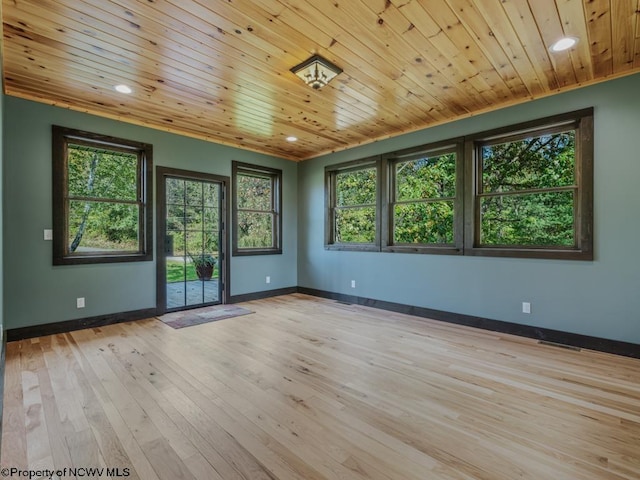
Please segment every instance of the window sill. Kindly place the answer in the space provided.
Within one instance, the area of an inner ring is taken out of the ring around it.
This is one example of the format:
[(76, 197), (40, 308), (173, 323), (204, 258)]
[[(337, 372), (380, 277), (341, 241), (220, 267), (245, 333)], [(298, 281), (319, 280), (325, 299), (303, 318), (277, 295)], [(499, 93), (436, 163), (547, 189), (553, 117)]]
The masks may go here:
[(376, 245), (360, 244), (325, 244), (325, 250), (344, 251), (350, 251), (373, 252), (379, 252), (381, 251), (380, 247)]
[(381, 252), (392, 253), (426, 254), (447, 255), (464, 255), (464, 249), (455, 247), (449, 245), (445, 246), (424, 246), (396, 245), (393, 246), (383, 247)]
[(519, 258), (545, 259), (568, 260), (573, 260), (592, 261), (594, 258), (592, 250), (569, 249), (537, 248), (516, 248), (494, 247), (478, 247), (465, 250), (464, 254), (470, 256), (504, 257)]
[(233, 250), (232, 256), (245, 256), (266, 255), (277, 255), (282, 254), (282, 249), (278, 248), (274, 248), (270, 249), (241, 249)]

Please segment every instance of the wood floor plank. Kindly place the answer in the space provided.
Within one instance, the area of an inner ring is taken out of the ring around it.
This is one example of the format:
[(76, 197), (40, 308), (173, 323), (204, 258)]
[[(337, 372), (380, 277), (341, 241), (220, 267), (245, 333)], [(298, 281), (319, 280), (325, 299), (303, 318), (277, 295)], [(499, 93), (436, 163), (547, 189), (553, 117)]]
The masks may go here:
[(540, 345), (532, 340), (295, 294), (244, 303), (254, 314), (177, 330), (153, 319), (10, 343), (7, 347), (2, 465), (30, 466), (103, 466), (129, 468), (133, 479), (288, 480), (370, 479), (375, 480), (501, 480), (550, 478), (572, 480), (630, 480), (640, 478), (640, 361), (586, 350), (575, 351)]
[(26, 340), (6, 344), (6, 358), (11, 359), (5, 364), (2, 430), (2, 443), (0, 464), (14, 466), (19, 468), (28, 466), (27, 455), (27, 444), (21, 375), (22, 364), (21, 360), (23, 348), (28, 344)]

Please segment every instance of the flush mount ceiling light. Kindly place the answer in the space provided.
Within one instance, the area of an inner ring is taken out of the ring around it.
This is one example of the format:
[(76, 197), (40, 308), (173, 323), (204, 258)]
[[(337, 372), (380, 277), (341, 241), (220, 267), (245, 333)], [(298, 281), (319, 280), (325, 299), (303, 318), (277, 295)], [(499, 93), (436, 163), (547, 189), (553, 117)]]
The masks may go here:
[(564, 37), (552, 44), (550, 48), (551, 52), (560, 52), (572, 48), (579, 40), (575, 37)]
[(296, 142), (298, 140), (297, 137), (293, 136), (290, 136), (286, 137), (286, 139), (288, 142)]
[(326, 85), (335, 77), (343, 71), (343, 70), (331, 62), (318, 55), (315, 55), (291, 69), (291, 72), (298, 76), (300, 78), (308, 85), (315, 89), (319, 89)]
[(127, 94), (128, 94), (132, 93), (132, 89), (128, 86), (123, 84), (118, 85), (114, 86), (114, 89), (120, 93)]

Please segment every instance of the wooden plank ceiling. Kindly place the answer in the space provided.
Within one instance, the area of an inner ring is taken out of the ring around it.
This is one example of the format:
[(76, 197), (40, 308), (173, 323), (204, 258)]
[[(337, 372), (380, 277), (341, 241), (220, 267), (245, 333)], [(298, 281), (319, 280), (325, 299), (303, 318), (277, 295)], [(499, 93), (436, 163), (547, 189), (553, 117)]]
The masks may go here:
[[(611, 78), (640, 71), (640, 0), (227, 0), (3, 0), (4, 84), (8, 94), (291, 159), (300, 160)], [(341, 67), (344, 72), (320, 91), (312, 90), (288, 70), (317, 52)], [(548, 46), (565, 34), (580, 40), (569, 52), (551, 53)], [(131, 95), (118, 94), (112, 86), (125, 83), (134, 89)], [(299, 138), (294, 144), (286, 141), (287, 135)]]

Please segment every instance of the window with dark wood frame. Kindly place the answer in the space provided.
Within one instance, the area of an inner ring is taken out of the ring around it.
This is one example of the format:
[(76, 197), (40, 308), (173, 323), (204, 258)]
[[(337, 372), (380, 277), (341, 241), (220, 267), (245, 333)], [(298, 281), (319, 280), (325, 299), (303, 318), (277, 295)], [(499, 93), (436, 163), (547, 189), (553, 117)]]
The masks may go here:
[(386, 177), (388, 184), (383, 190), (388, 194), (388, 198), (383, 198), (383, 219), (382, 223), (383, 243), (383, 250), (391, 252), (461, 254), (463, 249), (463, 138), (394, 152), (383, 156), (383, 168), (387, 173)]
[(339, 250), (458, 254), (486, 256), (587, 260), (593, 260), (593, 109), (589, 108), (460, 138), (325, 167), (325, 248)]
[(381, 166), (379, 157), (372, 157), (325, 168), (325, 248), (339, 250), (380, 251), (381, 192)]
[(593, 256), (593, 108), (525, 123), (480, 134), (466, 139), (467, 172), (465, 254), (478, 255), (591, 260)]
[(52, 126), (53, 162), (52, 190), (53, 216), (53, 265), (63, 265), (142, 261), (151, 261), (152, 257), (152, 145), (58, 126)]
[(232, 210), (233, 225), (232, 244), (232, 252), (233, 256), (282, 254), (282, 170), (232, 161), (232, 178), (234, 193), (234, 200)]

